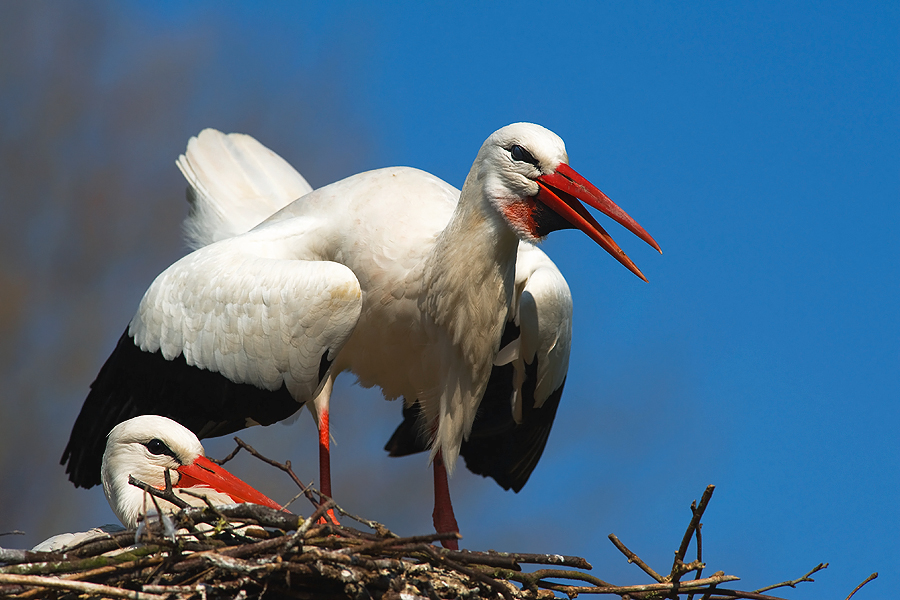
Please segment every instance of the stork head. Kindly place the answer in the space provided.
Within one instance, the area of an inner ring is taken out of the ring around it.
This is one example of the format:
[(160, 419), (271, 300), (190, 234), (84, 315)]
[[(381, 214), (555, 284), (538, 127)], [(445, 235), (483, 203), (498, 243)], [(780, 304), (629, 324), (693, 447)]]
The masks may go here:
[[(165, 474), (168, 470), (173, 488), (190, 488), (209, 497), (214, 503), (250, 502), (281, 509), (275, 502), (205, 457), (203, 448), (197, 437), (189, 430), (171, 419), (154, 415), (144, 415), (122, 422), (110, 431), (102, 461), (101, 476), (105, 494), (114, 512), (126, 527), (133, 528), (139, 515), (145, 512), (144, 490), (129, 484), (129, 476), (160, 489), (165, 489)], [(146, 507), (153, 508), (152, 500), (146, 499)], [(182, 495), (187, 502), (197, 504), (189, 497)]]
[(516, 123), (499, 129), (485, 141), (475, 161), (477, 177), (481, 178), (484, 194), (522, 240), (535, 241), (555, 230), (569, 228), (579, 228), (627, 268), (646, 281), (646, 278), (584, 206), (582, 201), (609, 216), (660, 252), (659, 246), (641, 226), (603, 193), (569, 166), (564, 143), (560, 137), (543, 127), (529, 123)]

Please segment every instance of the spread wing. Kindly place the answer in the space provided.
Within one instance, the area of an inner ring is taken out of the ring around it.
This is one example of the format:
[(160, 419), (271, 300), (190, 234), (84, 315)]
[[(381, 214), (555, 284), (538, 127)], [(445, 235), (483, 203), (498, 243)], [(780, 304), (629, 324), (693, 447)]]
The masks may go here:
[(330, 365), (353, 331), (361, 311), (361, 290), (351, 269), (331, 261), (309, 260), (282, 241), (291, 234), (302, 240), (304, 230), (315, 226), (310, 219), (288, 219), (200, 248), (166, 269), (148, 289), (133, 320), (96, 379), (76, 421), (63, 460), (73, 483), (87, 487), (99, 483), (100, 465), (107, 432), (119, 422), (141, 414), (161, 414), (182, 423), (201, 438), (222, 435), (255, 424), (269, 424), (288, 417), (314, 397), (328, 375)]
[[(567, 373), (572, 331), (572, 300), (568, 286), (555, 264), (533, 244), (520, 243), (516, 269), (516, 293), (485, 395), (482, 399), (471, 433), (463, 443), (460, 452), (471, 472), (494, 478), (503, 488), (518, 491), (524, 486), (541, 457), (557, 411)], [(384, 448), (394, 457), (427, 450), (427, 437), (421, 429), (418, 404), (403, 408), (404, 419)]]

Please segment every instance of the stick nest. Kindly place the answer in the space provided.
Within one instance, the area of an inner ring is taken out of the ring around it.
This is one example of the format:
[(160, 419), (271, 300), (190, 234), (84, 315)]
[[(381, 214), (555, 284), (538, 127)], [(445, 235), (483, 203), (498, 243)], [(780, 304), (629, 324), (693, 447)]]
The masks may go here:
[[(220, 463), (228, 462), (241, 448), (288, 473), (317, 508), (309, 518), (250, 504), (199, 508), (188, 507), (168, 489), (159, 490), (136, 481), (154, 500), (158, 496), (183, 507), (171, 517), (146, 519), (136, 531), (108, 534), (58, 553), (0, 549), (0, 598), (130, 598), (136, 600), (254, 598), (417, 600), (459, 599), (534, 600), (594, 593), (633, 599), (681, 598), (778, 600), (763, 592), (813, 581), (810, 576), (828, 564), (820, 564), (800, 578), (753, 591), (741, 591), (722, 586), (740, 578), (720, 572), (703, 578), (701, 518), (715, 488), (708, 486), (699, 502), (691, 505), (692, 516), (669, 573), (661, 576), (613, 535), (608, 536), (625, 557), (654, 581), (628, 586), (613, 585), (585, 572), (593, 568), (584, 558), (549, 554), (453, 551), (433, 546), (433, 542), (457, 536), (445, 533), (400, 538), (381, 524), (351, 515), (298, 480), (288, 462), (277, 464), (235, 437), (239, 447)], [(685, 557), (691, 541), (696, 540), (697, 559), (685, 563)], [(365, 531), (345, 525), (351, 520), (364, 526)], [(875, 577), (874, 573), (846, 598)], [(338, 525), (334, 513), (343, 514)]]

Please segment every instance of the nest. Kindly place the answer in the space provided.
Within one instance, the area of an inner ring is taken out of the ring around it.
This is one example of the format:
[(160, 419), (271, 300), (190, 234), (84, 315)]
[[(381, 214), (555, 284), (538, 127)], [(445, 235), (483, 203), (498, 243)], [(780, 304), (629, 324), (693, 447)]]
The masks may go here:
[[(801, 578), (752, 591), (741, 591), (725, 587), (740, 578), (720, 572), (704, 577), (700, 520), (715, 488), (708, 486), (699, 502), (691, 505), (692, 516), (669, 573), (661, 576), (613, 535), (608, 536), (625, 557), (646, 573), (654, 582), (623, 586), (612, 585), (586, 572), (593, 568), (584, 558), (549, 554), (454, 551), (434, 546), (433, 542), (458, 536), (454, 533), (399, 537), (382, 525), (350, 514), (297, 479), (288, 462), (281, 464), (264, 457), (238, 439), (238, 449), (219, 463), (228, 461), (242, 448), (288, 473), (317, 508), (308, 518), (251, 504), (199, 508), (183, 506), (175, 515), (147, 519), (135, 530), (106, 535), (58, 553), (0, 549), (0, 596), (15, 598), (56, 598), (101, 597), (146, 600), (250, 598), (421, 600), (450, 599), (533, 600), (598, 593), (625, 599), (678, 598), (779, 600), (763, 592), (813, 581), (811, 575), (828, 565), (821, 563)], [(133, 480), (152, 496), (184, 504), (170, 489), (159, 490)], [(696, 540), (697, 559), (685, 563), (688, 546)], [(848, 598), (878, 574), (874, 574), (849, 594)], [(354, 521), (368, 530), (349, 527), (348, 521)]]

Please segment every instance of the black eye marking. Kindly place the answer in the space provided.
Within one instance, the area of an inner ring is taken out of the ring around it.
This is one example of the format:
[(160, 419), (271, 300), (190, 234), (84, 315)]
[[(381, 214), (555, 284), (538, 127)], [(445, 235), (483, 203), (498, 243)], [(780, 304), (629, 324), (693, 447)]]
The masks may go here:
[(144, 443), (145, 447), (154, 455), (167, 455), (178, 460), (178, 459), (174, 451), (158, 438), (154, 438), (148, 442)]
[(513, 159), (517, 161), (526, 162), (533, 165), (538, 166), (538, 162), (529, 151), (518, 145), (513, 145), (509, 150)]

